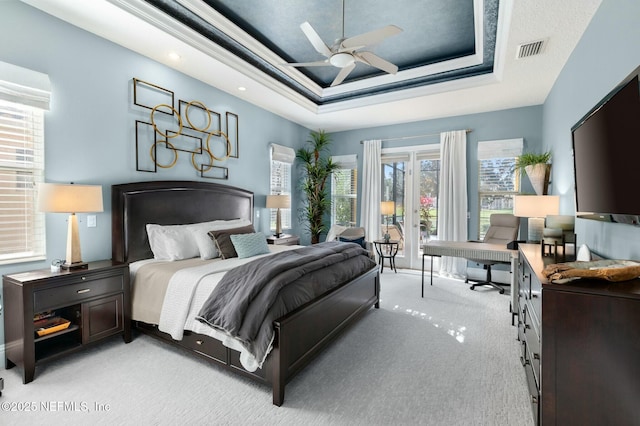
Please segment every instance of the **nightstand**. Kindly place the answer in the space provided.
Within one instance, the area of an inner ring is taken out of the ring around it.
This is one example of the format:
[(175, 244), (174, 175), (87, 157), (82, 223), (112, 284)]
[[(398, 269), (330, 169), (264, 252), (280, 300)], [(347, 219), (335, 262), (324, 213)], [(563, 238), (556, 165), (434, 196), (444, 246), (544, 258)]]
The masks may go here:
[[(129, 269), (126, 264), (114, 262), (110, 261), (89, 262), (86, 268), (56, 272), (46, 269), (8, 275), (3, 276), (3, 293), (5, 320), (5, 360), (7, 369), (17, 366), (23, 370), (23, 383), (30, 383), (34, 378), (36, 365), (51, 359), (61, 357), (112, 335), (121, 334), (126, 344), (131, 341), (131, 320)], [(38, 335), (38, 330), (42, 334), (42, 329), (34, 324), (36, 315), (40, 318), (61, 318), (71, 323), (67, 327), (49, 334)]]
[(276, 237), (272, 235), (267, 237), (267, 243), (277, 245), (299, 245), (300, 241), (299, 236), (284, 234), (279, 237)]

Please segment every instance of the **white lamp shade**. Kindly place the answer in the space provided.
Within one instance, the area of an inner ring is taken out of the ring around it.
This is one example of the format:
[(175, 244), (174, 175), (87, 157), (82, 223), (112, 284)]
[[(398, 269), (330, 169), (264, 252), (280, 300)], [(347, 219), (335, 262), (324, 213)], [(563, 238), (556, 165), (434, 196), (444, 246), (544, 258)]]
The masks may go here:
[(290, 195), (267, 195), (266, 204), (266, 208), (281, 208), (283, 209), (290, 208)]
[(47, 212), (70, 213), (78, 213), (103, 212), (103, 206), (102, 187), (98, 185), (55, 184), (49, 183), (43, 183), (38, 185), (38, 207), (39, 211)]
[(518, 195), (514, 197), (514, 215), (520, 217), (530, 217), (528, 218), (544, 217), (548, 215), (557, 215), (559, 212), (559, 196), (555, 195)]
[(381, 214), (384, 215), (390, 215), (394, 213), (395, 207), (395, 202), (393, 201), (384, 201), (382, 202), (381, 203)]

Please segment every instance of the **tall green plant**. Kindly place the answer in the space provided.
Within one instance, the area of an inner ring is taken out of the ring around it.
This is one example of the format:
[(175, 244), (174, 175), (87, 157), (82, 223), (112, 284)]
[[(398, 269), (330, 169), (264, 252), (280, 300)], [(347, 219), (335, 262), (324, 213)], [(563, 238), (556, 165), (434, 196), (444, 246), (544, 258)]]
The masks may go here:
[(331, 199), (328, 193), (327, 183), (332, 173), (338, 169), (338, 165), (333, 163), (331, 158), (327, 155), (331, 140), (324, 130), (310, 132), (310, 139), (305, 142), (310, 145), (297, 151), (296, 156), (303, 162), (303, 177), (301, 183), (301, 188), (304, 195), (302, 217), (311, 236), (311, 243), (316, 245), (320, 240), (320, 235), (327, 231), (323, 220), (325, 215), (331, 209)]

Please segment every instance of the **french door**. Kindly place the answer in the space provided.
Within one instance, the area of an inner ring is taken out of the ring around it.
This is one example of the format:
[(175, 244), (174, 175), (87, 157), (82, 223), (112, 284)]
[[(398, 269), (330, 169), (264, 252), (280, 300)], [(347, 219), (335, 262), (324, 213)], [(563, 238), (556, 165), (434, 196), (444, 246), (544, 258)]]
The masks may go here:
[(438, 190), (440, 165), (439, 156), (439, 144), (408, 147), (382, 149), (382, 187), (381, 201), (394, 201), (394, 210), (393, 214), (383, 216), (381, 220), (382, 225), (381, 234), (389, 233), (391, 240), (399, 240), (399, 249), (396, 259), (396, 266), (400, 268), (417, 269), (421, 268), (422, 245), (431, 239), (437, 239)]

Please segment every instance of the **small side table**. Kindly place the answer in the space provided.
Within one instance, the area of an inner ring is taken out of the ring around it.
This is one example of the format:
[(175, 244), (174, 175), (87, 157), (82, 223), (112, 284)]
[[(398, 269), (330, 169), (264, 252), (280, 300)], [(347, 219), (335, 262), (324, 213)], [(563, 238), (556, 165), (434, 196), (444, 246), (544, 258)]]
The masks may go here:
[(384, 259), (389, 259), (390, 268), (397, 272), (395, 264), (395, 257), (399, 249), (399, 240), (391, 240), (387, 241), (383, 240), (375, 240), (374, 243), (375, 249), (379, 257), (380, 271), (382, 274), (384, 267)]
[(276, 237), (272, 235), (267, 237), (267, 243), (274, 245), (299, 245), (300, 241), (299, 236), (284, 234), (283, 233), (280, 237)]

